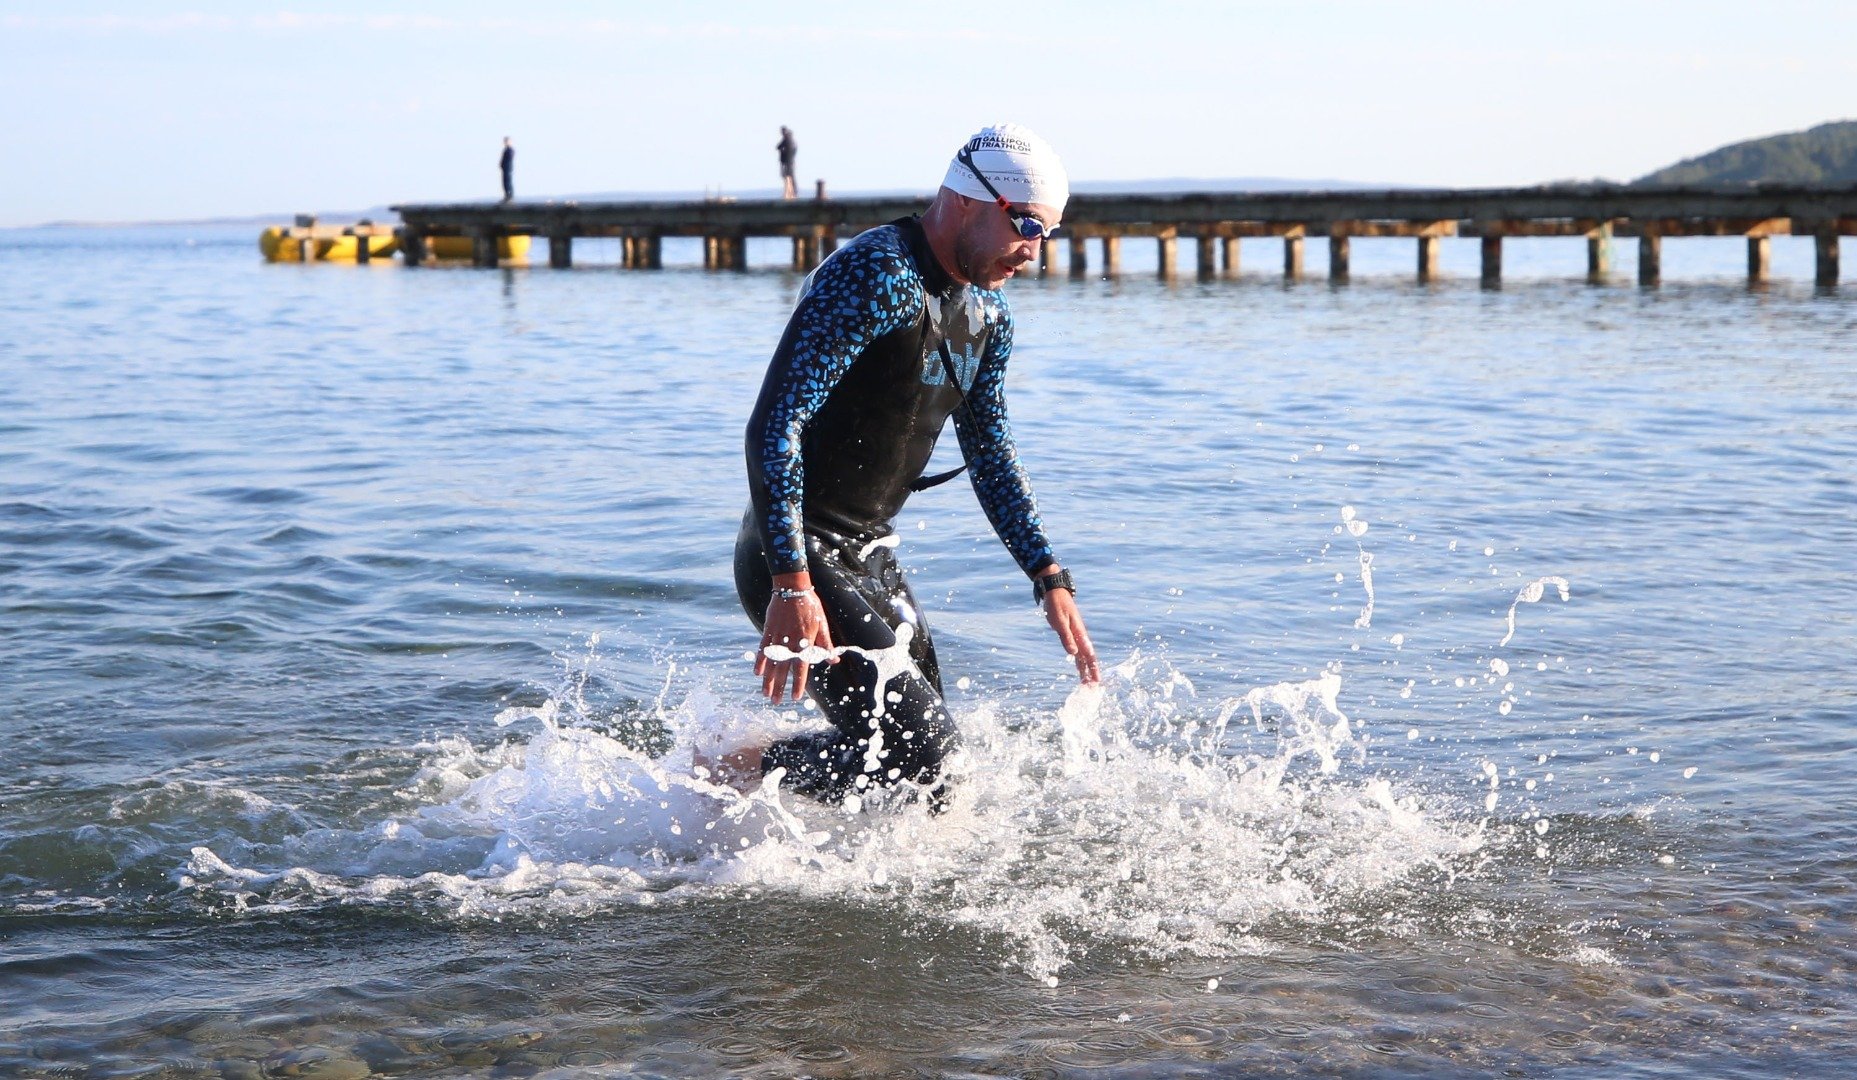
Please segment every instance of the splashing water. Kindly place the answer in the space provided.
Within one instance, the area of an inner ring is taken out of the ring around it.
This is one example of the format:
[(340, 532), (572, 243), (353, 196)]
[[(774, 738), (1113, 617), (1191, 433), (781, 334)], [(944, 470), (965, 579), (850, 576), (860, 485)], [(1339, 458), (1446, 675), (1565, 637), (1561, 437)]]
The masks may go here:
[(1506, 617), (1507, 632), (1499, 643), (1499, 647), (1507, 645), (1514, 636), (1516, 621), (1516, 610), (1522, 603), (1538, 603), (1545, 594), (1545, 588), (1549, 585), (1556, 586), (1562, 603), (1570, 600), (1570, 587), (1567, 579), (1557, 576), (1549, 576), (1534, 580), (1522, 588), (1509, 608)]
[(1356, 540), (1360, 571), (1360, 580), (1366, 595), (1365, 603), (1361, 612), (1353, 624), (1356, 629), (1370, 628), (1375, 604), (1374, 586), (1371, 567), (1374, 558), (1359, 542), (1368, 530), (1368, 523), (1358, 518), (1355, 508), (1351, 506), (1342, 506), (1340, 513), (1343, 529)]
[[(444, 742), (408, 790), (417, 808), (355, 833), (317, 835), (244, 852), (250, 867), (201, 846), (175, 880), (182, 886), (253, 908), (322, 903), (421, 902), (463, 917), (579, 914), (749, 888), (902, 908), (926, 922), (969, 926), (1007, 937), (1023, 969), (1042, 979), (1098, 947), (1154, 957), (1235, 955), (1267, 949), (1265, 923), (1320, 921), (1424, 869), (1452, 874), (1473, 862), (1484, 843), (1483, 826), (1434, 817), (1387, 778), (1364, 773), (1365, 747), (1338, 704), (1343, 680), (1335, 669), (1307, 682), (1273, 684), (1216, 704), (1201, 702), (1184, 674), (1137, 654), (1109, 672), (1102, 686), (1074, 689), (1054, 715), (1015, 714), (985, 699), (961, 717), (965, 745), (950, 767), (956, 796), (952, 810), (934, 817), (906, 791), (866, 795), (861, 806), (825, 807), (766, 786), (747, 796), (698, 778), (690, 759), (698, 741), (739, 743), (746, 728), (765, 726), (757, 709), (727, 706), (700, 684), (675, 708), (659, 706), (677, 742), (659, 759), (577, 724), (572, 693), (500, 714), (497, 722), (532, 730), (531, 738), (481, 751), (458, 739)], [(797, 730), (808, 723), (793, 711), (779, 725)]]

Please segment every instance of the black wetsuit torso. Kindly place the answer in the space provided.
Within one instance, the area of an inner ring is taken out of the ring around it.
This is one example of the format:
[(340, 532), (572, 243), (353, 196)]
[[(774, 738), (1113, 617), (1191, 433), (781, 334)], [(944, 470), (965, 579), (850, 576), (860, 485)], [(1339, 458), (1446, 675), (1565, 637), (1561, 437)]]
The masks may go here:
[[(951, 413), (976, 493), (996, 530), (1028, 577), (1054, 561), (1005, 417), (1004, 374), (1012, 343), (1011, 313), (1001, 293), (958, 284), (935, 260), (919, 221), (907, 219), (864, 233), (829, 258), (810, 279), (770, 365), (745, 435), (751, 502), (737, 546), (735, 574), (741, 601), (758, 628), (763, 623), (774, 575), (809, 570), (838, 645), (856, 648), (836, 665), (813, 667), (808, 690), (835, 729), (770, 747), (764, 767), (786, 769), (787, 784), (831, 799), (871, 782), (935, 782), (955, 737), (940, 700), (939, 676), (928, 629), (892, 555), (896, 542), (889, 525), (920, 476)], [(881, 653), (894, 649), (908, 624), (908, 671)]]

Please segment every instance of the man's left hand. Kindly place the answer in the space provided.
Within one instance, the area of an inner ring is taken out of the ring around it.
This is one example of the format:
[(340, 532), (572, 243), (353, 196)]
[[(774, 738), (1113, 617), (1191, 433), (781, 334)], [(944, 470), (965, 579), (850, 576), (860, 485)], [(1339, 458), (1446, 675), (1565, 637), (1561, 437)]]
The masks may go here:
[(1075, 661), (1081, 681), (1086, 685), (1094, 685), (1100, 681), (1098, 660), (1071, 590), (1058, 588), (1047, 593), (1043, 602), (1044, 613), (1047, 621), (1057, 634), (1065, 650)]

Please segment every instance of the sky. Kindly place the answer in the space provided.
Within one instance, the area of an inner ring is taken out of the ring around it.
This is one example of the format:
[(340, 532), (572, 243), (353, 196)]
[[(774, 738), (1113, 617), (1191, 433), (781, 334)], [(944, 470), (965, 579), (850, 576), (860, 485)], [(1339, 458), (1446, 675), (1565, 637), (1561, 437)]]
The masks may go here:
[(1629, 179), (1722, 144), (1857, 116), (1857, 3), (1835, 2), (1415, 2), (1336, 0), (1202, 3), (864, 3), (710, 0), (700, 3), (333, 2), (270, 8), (263, 0), (187, 3), (0, 0), (0, 227), (48, 222), (191, 219), (497, 197), (501, 137), (514, 138), (518, 197), (621, 191), (764, 193), (776, 186), (778, 125), (795, 129), (802, 186), (824, 177), (832, 191), (932, 190), (961, 141), (985, 124), (1014, 119), (1056, 146), (1075, 181), (1184, 178), (1281, 177), (1427, 186), (1508, 186), (1577, 178)]

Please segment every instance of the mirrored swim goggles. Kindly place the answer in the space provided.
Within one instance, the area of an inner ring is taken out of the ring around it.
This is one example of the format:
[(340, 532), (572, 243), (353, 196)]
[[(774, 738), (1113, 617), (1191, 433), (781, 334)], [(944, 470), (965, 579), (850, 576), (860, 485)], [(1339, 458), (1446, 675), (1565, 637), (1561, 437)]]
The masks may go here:
[(994, 188), (974, 161), (971, 151), (964, 146), (957, 155), (957, 160), (971, 171), (981, 184), (994, 198), (1011, 222), (1020, 238), (1028, 240), (1039, 240), (1051, 237), (1060, 226), (1049, 226), (1034, 215), (1014, 210), (1009, 201)]

